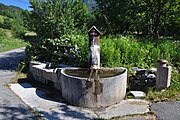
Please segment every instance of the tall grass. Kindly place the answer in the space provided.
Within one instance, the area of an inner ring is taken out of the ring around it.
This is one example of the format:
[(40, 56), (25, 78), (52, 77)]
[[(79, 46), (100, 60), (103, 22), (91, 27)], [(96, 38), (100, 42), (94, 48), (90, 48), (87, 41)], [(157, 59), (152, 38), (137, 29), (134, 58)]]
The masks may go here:
[(28, 44), (27, 43), (20, 39), (14, 38), (9, 38), (1, 36), (0, 37), (0, 52), (2, 52), (14, 49), (22, 47), (24, 47)]
[(180, 61), (180, 42), (178, 41), (158, 40), (154, 41), (149, 39), (147, 40), (139, 41), (135, 39), (132, 37), (126, 37), (120, 36), (118, 37), (109, 37), (107, 38), (105, 37), (101, 39), (101, 62), (102, 66), (113, 67), (123, 66), (127, 67), (131, 67), (135, 66), (143, 68), (147, 68), (150, 67), (155, 66), (156, 61), (159, 59), (166, 59), (172, 64), (177, 67), (179, 65)]

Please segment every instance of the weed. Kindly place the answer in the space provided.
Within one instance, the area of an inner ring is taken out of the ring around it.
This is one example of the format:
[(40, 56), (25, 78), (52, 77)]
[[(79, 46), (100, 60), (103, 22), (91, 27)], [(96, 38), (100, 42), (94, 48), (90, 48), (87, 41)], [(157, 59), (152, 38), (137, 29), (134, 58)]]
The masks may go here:
[(12, 78), (11, 83), (16, 83), (21, 81), (21, 82), (27, 78), (27, 74), (19, 72), (16, 72), (15, 76)]

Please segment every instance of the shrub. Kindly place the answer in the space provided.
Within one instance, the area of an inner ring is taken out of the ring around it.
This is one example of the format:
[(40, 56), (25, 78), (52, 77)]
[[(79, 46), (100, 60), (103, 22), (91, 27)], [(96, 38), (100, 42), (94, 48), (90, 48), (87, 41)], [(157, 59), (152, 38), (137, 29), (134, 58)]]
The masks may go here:
[(15, 37), (17, 37), (22, 38), (24, 35), (26, 31), (26, 29), (23, 25), (23, 21), (20, 20), (22, 19), (15, 19), (7, 18), (8, 17), (4, 18), (3, 23), (2, 22), (0, 27), (4, 28), (2, 29), (7, 29), (12, 30)]
[(26, 52), (29, 59), (31, 60), (33, 59), (42, 61), (58, 63), (65, 64), (76, 64), (81, 65), (85, 63), (87, 57), (83, 57), (88, 53), (86, 38), (84, 36), (76, 35), (65, 35), (61, 37), (53, 39), (47, 38), (49, 39), (39, 38), (34, 39), (36, 40), (31, 40), (30, 43), (31, 43), (30, 45), (26, 47)]
[[(153, 67), (157, 60), (162, 58), (167, 60), (175, 66), (177, 67), (179, 65), (180, 61), (180, 53), (177, 51), (180, 51), (180, 42), (178, 41), (174, 41), (176, 42), (165, 40), (153, 42), (152, 40), (138, 41), (134, 38), (130, 36), (128, 37), (121, 36), (117, 37), (109, 36), (111, 37), (105, 37), (101, 38), (101, 66), (110, 67), (118, 67), (122, 66), (130, 68), (131, 67), (135, 66), (143, 68)], [(86, 65), (88, 60), (88, 36), (80, 35), (65, 35), (57, 39), (40, 39), (32, 41), (31, 40), (31, 44), (26, 50), (29, 55), (29, 57), (34, 57), (39, 60), (59, 63), (70, 64), (76, 64), (82, 66), (82, 65)], [(71, 49), (64, 47), (64, 48), (61, 46), (77, 46)]]
[(178, 41), (170, 41), (166, 40), (156, 41), (150, 40), (150, 39), (142, 41), (138, 41), (132, 37), (125, 37), (121, 36), (117, 37), (101, 38), (101, 62), (102, 66), (114, 67), (117, 66), (127, 66), (127, 67), (131, 66), (135, 66), (143, 68), (146, 68), (154, 66), (154, 65), (158, 59), (166, 59), (171, 63), (175, 65), (177, 65), (180, 61), (180, 53), (177, 51), (180, 51), (180, 42)]

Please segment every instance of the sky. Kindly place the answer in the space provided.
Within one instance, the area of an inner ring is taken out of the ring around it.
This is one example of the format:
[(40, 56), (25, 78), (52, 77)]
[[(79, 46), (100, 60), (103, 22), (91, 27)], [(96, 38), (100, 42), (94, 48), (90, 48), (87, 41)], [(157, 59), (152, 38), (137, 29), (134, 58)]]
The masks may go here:
[(26, 10), (30, 10), (29, 5), (30, 7), (29, 0), (0, 0), (0, 3), (2, 3), (6, 5), (10, 5), (17, 6), (25, 10), (28, 9)]

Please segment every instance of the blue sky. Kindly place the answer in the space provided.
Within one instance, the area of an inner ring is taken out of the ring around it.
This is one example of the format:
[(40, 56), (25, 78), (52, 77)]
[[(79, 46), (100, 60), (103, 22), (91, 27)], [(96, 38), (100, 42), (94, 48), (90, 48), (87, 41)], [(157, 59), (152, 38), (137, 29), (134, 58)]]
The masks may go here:
[(0, 3), (2, 3), (6, 5), (10, 5), (17, 6), (25, 10), (25, 9), (30, 10), (29, 5), (30, 7), (29, 0), (0, 0)]

